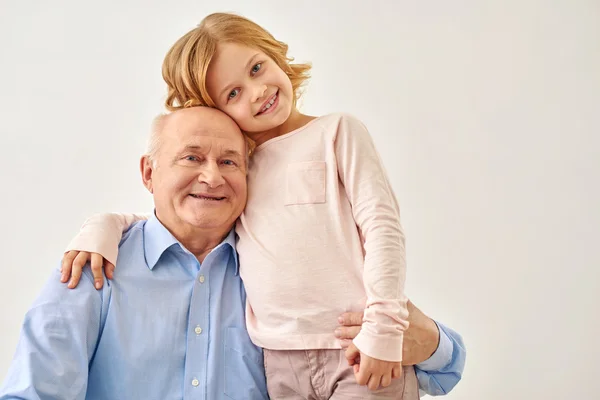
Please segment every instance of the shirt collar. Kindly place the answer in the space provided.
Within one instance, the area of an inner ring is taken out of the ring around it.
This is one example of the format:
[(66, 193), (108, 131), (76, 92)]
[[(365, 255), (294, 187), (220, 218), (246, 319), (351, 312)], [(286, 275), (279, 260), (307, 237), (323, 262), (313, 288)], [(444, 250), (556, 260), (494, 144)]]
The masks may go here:
[(235, 230), (233, 227), (232, 229), (224, 240), (217, 248), (224, 245), (228, 245), (233, 255), (235, 266), (235, 275), (239, 275), (239, 263), (238, 256), (236, 248), (236, 235)]
[[(146, 263), (149, 269), (153, 269), (164, 252), (174, 245), (179, 245), (182, 250), (187, 251), (183, 245), (169, 232), (153, 213), (144, 226), (144, 250)], [(235, 230), (233, 228), (226, 237), (213, 251), (218, 249), (223, 246), (229, 246), (234, 258), (235, 268), (235, 274), (239, 275), (239, 262), (235, 244), (236, 240)]]

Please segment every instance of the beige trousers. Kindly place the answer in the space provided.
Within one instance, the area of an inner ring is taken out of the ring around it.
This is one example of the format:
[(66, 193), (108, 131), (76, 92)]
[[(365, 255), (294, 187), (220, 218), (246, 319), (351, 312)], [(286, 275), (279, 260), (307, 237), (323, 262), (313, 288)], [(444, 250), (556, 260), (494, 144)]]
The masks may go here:
[(344, 354), (344, 350), (329, 349), (317, 350), (272, 350), (264, 349), (264, 361), (266, 373), (268, 394), (272, 400), (327, 400), (377, 400), (392, 399), (419, 400), (418, 385), (413, 366), (403, 368), (403, 376), (392, 380), (391, 385), (385, 388), (380, 387), (377, 391), (371, 391), (365, 386), (361, 386), (357, 384), (352, 368), (348, 364)]

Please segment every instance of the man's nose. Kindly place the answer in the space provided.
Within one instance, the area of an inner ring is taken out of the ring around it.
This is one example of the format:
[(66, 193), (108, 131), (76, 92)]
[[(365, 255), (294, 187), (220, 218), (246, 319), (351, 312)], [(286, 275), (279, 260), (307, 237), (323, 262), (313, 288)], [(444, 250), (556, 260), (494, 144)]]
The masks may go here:
[(267, 86), (263, 84), (256, 84), (253, 89), (253, 93), (252, 102), (256, 102), (260, 100), (264, 97), (267, 90)]
[(202, 172), (199, 176), (199, 181), (207, 184), (211, 188), (215, 188), (224, 185), (225, 181), (217, 163), (210, 163), (206, 165)]

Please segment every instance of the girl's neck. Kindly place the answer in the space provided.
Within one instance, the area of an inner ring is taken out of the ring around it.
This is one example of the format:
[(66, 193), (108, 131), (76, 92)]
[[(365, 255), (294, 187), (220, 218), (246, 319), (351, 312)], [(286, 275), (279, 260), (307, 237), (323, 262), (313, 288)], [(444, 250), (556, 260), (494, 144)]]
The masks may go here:
[(254, 140), (257, 146), (258, 146), (274, 138), (293, 131), (305, 125), (317, 117), (305, 115), (301, 113), (294, 107), (288, 119), (281, 125), (267, 131), (252, 133), (248, 134), (249, 137)]

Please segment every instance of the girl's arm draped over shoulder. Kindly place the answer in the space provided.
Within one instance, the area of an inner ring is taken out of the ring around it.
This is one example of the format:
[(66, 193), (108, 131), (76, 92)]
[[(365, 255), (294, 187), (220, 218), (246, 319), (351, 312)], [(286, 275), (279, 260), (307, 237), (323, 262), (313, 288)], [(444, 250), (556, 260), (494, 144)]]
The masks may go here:
[(104, 280), (102, 272), (103, 267), (108, 278), (112, 278), (112, 271), (116, 264), (118, 249), (123, 233), (128, 230), (131, 225), (140, 220), (146, 220), (153, 214), (138, 214), (105, 213), (94, 215), (86, 220), (78, 233), (68, 245), (62, 260), (61, 275), (61, 282), (67, 282), (70, 277), (69, 288), (75, 288), (79, 282), (83, 268), (90, 260), (96, 288), (101, 289)]
[(401, 225), (398, 204), (390, 184), (383, 164), (366, 127), (358, 120), (350, 116), (342, 116), (335, 140), (335, 148), (340, 178), (352, 207), (353, 215), (364, 241), (365, 255), (363, 277), (367, 300), (362, 329), (354, 341), (357, 348), (366, 355), (381, 360), (398, 362), (402, 360), (402, 350), (403, 332), (408, 326), (407, 298), (404, 293), (404, 286), (406, 273), (404, 235)]
[(97, 253), (101, 255), (109, 262), (115, 265), (118, 253), (118, 247), (123, 233), (128, 230), (131, 225), (140, 220), (146, 220), (153, 214), (102, 213), (93, 215), (85, 221), (77, 235), (70, 242), (65, 251), (83, 251), (91, 253)]

